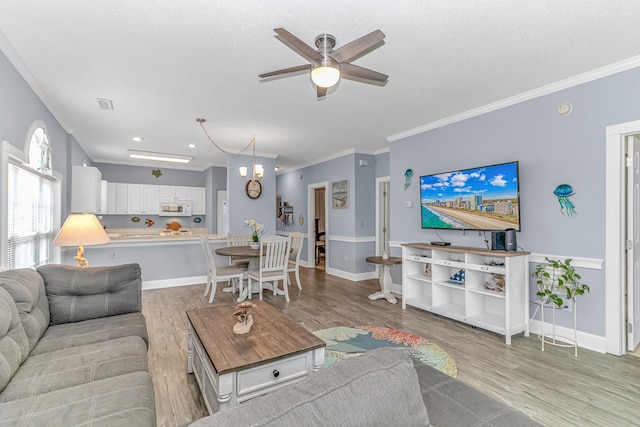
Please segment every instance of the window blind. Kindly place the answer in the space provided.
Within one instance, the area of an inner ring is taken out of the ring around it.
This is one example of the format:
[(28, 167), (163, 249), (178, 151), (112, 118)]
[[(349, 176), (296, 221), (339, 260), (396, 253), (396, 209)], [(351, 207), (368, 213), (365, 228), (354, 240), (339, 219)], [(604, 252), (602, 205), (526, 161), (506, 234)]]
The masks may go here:
[(7, 217), (8, 245), (8, 268), (34, 268), (49, 262), (51, 243), (53, 239), (53, 183), (50, 179), (28, 168), (9, 162), (8, 169), (8, 213)]

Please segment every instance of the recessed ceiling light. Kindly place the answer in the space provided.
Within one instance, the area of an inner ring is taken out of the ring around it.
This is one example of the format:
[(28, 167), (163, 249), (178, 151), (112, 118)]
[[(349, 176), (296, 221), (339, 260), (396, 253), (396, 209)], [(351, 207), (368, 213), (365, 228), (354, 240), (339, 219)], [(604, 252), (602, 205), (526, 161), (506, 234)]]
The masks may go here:
[(192, 160), (192, 156), (184, 156), (171, 154), (151, 152), (131, 150), (128, 150), (128, 154), (130, 158), (135, 159), (161, 161), (179, 163), (188, 163)]
[(189, 146), (187, 147), (191, 148), (195, 148), (198, 146), (195, 144), (191, 143), (187, 145)]
[(275, 170), (276, 172), (281, 168), (279, 166), (275, 166)]
[(136, 137), (132, 137), (132, 140), (136, 142), (140, 142), (143, 141), (143, 138), (138, 136), (134, 136)]

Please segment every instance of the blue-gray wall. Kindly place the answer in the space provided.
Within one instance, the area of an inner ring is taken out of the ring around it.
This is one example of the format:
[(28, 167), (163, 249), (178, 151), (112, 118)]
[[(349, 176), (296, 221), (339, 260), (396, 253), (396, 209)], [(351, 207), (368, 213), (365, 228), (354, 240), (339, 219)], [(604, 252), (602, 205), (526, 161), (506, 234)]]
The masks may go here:
[(228, 156), (227, 163), (227, 180), (229, 219), (229, 232), (245, 234), (252, 233), (250, 229), (244, 226), (244, 220), (253, 219), (257, 222), (264, 225), (264, 236), (276, 235), (275, 207), (276, 197), (275, 159), (262, 157), (256, 157), (256, 163), (264, 166), (264, 176), (261, 180), (262, 194), (256, 199), (251, 199), (246, 195), (245, 188), (247, 182), (246, 178), (241, 177), (239, 173), (239, 167), (246, 166), (250, 176), (253, 161), (251, 156), (241, 155)]
[[(29, 132), (31, 125), (38, 119), (45, 124), (48, 138), (52, 149), (52, 170), (62, 176), (61, 189), (61, 217), (64, 221), (69, 210), (70, 199), (68, 195), (71, 185), (69, 178), (72, 165), (79, 165), (88, 157), (80, 147), (73, 136), (68, 134), (39, 98), (4, 54), (0, 51), (0, 138), (5, 139), (19, 150), (24, 152), (30, 136)], [(0, 223), (5, 223), (6, 219), (0, 217)]]
[(375, 168), (375, 174), (376, 178), (389, 176), (390, 166), (390, 152), (386, 152), (376, 155)]
[[(520, 164), (521, 231), (518, 235), (518, 245), (526, 251), (570, 257), (605, 258), (605, 128), (610, 125), (636, 120), (640, 117), (640, 97), (634, 94), (640, 83), (640, 68), (630, 70), (417, 135), (392, 143), (390, 150), (391, 194), (391, 240), (403, 242), (439, 240), (434, 231), (421, 229), (418, 176), (517, 160)], [(599, 336), (605, 336), (605, 305), (604, 270), (585, 270), (580, 272), (592, 291), (579, 300), (578, 329)], [(564, 183), (572, 185), (576, 194), (571, 197), (578, 213), (574, 219), (561, 214), (557, 197), (552, 193), (556, 186)], [(441, 237), (455, 245), (484, 247), (484, 239), (478, 232), (440, 231)], [(402, 177), (406, 168), (412, 168), (415, 175), (413, 185), (405, 192)], [(566, 117), (555, 112), (558, 105), (567, 102), (573, 104), (573, 112)], [(561, 312), (559, 324), (571, 327), (572, 313)], [(530, 285), (531, 300), (535, 298), (535, 283), (532, 278)], [(413, 208), (404, 208), (404, 201), (413, 201)]]
[[(277, 194), (294, 208), (294, 222), (290, 225), (284, 225), (281, 221), (277, 221), (278, 230), (282, 232), (302, 232), (306, 234), (308, 230), (308, 221), (314, 221), (314, 216), (308, 213), (308, 185), (328, 182), (328, 223), (327, 251), (329, 271), (355, 278), (360, 274), (373, 272), (374, 267), (364, 261), (365, 257), (373, 254), (375, 249), (375, 177), (388, 175), (388, 152), (377, 156), (367, 154), (355, 153), (278, 175), (277, 180)], [(349, 207), (345, 209), (333, 209), (331, 205), (331, 183), (343, 180), (349, 180)], [(300, 258), (310, 264), (314, 262), (307, 259), (307, 238)], [(301, 215), (305, 223), (301, 226), (298, 220)]]

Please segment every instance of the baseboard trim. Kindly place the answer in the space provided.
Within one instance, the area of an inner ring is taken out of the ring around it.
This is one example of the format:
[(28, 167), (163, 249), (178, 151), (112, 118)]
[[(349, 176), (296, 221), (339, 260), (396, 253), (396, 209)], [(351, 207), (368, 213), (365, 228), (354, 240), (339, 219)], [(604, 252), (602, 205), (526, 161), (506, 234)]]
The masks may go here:
[[(599, 353), (606, 353), (606, 337), (595, 335), (581, 331), (577, 331), (577, 335), (578, 347), (598, 352)], [(571, 342), (569, 337), (573, 337), (573, 329), (556, 325), (555, 327), (556, 333), (556, 340), (565, 343)], [(532, 320), (530, 324), (530, 333), (539, 335), (542, 331), (542, 322), (538, 320)], [(551, 335), (553, 325), (545, 322), (545, 335)]]
[(371, 272), (361, 273), (352, 273), (345, 271), (332, 268), (327, 268), (325, 273), (332, 275), (352, 281), (360, 281), (374, 279), (378, 278), (375, 271)]
[(145, 281), (142, 282), (142, 290), (158, 289), (163, 288), (167, 288), (179, 286), (193, 285), (206, 283), (207, 278), (204, 274), (203, 276), (198, 276), (179, 278), (157, 280)]

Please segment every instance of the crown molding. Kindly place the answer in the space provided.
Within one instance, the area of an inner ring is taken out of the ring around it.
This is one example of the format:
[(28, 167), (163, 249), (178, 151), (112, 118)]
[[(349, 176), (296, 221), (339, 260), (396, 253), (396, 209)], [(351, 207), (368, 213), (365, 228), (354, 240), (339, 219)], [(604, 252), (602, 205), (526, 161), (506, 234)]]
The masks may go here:
[(543, 96), (573, 87), (615, 74), (635, 68), (640, 66), (640, 55), (618, 62), (581, 74), (529, 91), (507, 98), (458, 114), (386, 137), (387, 141), (393, 142), (428, 131), (445, 126), (471, 118)]

